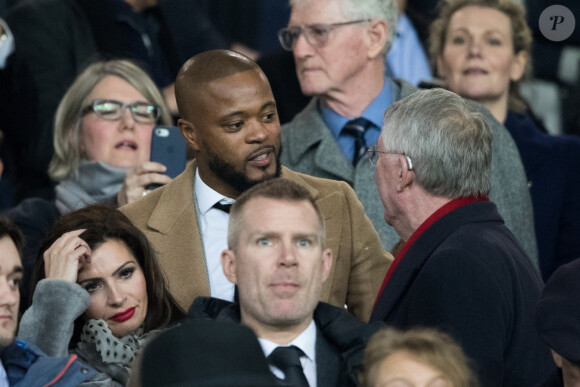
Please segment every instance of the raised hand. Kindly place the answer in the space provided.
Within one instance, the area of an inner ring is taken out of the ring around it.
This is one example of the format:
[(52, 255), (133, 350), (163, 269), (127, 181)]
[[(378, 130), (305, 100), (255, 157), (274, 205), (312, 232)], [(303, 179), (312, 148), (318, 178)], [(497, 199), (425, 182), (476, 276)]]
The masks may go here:
[(81, 229), (69, 232), (64, 234), (53, 243), (50, 248), (45, 251), (43, 256), (45, 267), (46, 278), (58, 279), (73, 282), (77, 282), (77, 274), (82, 265), (90, 262), (91, 250), (88, 245), (79, 235), (83, 233), (86, 229)]
[(138, 166), (133, 168), (128, 171), (123, 185), (117, 196), (119, 206), (121, 206), (132, 202), (142, 197), (148, 192), (145, 187), (151, 184), (159, 184), (163, 185), (168, 183), (172, 180), (168, 175), (161, 174), (167, 170), (164, 165), (157, 162), (148, 161)]

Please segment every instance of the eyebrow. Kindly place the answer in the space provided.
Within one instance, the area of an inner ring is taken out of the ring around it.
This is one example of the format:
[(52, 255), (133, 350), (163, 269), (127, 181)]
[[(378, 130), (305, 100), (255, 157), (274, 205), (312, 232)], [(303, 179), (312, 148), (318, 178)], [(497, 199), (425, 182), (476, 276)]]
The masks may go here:
[[(277, 232), (259, 231), (257, 231), (250, 234), (251, 239), (252, 238), (260, 237), (261, 238), (270, 238), (274, 237), (276, 238), (280, 237), (281, 234)], [(299, 233), (292, 235), (292, 239), (311, 238), (319, 240), (321, 239), (319, 234), (315, 232), (311, 233)]]
[(15, 265), (12, 270), (12, 272), (8, 275), (20, 274), (18, 273), (23, 273), (23, 267), (19, 265)]
[[(128, 265), (132, 263), (136, 263), (137, 262), (133, 260), (129, 260), (122, 265), (113, 272), (112, 275), (115, 276), (121, 271)], [(94, 277), (92, 278), (88, 278), (83, 280), (79, 282), (79, 284), (83, 284), (83, 283), (92, 281), (99, 280), (102, 278), (100, 277)]]
[[(242, 115), (246, 113), (245, 111), (236, 111), (225, 115), (221, 117), (220, 121), (227, 121), (227, 120), (239, 115)], [(269, 101), (260, 107), (260, 112), (266, 109), (271, 108), (276, 108), (276, 103), (273, 101)]]

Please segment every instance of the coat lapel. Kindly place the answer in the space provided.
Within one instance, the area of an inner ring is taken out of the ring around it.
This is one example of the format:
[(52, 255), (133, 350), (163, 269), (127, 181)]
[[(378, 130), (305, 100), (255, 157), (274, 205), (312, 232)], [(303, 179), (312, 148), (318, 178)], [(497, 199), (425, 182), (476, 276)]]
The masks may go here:
[(320, 330), (317, 326), (316, 343), (316, 356), (317, 382), (318, 387), (333, 387), (337, 386), (338, 378), (340, 371), (340, 356), (337, 351), (329, 344), (320, 331)]
[(425, 264), (438, 246), (442, 243), (453, 233), (465, 224), (470, 223), (493, 221), (503, 221), (497, 212), (495, 205), (491, 202), (476, 202), (457, 208), (439, 219), (421, 235), (409, 249), (397, 267), (377, 301), (373, 310), (370, 321), (384, 321), (388, 323), (392, 321), (393, 314)]
[[(283, 128), (283, 137), (287, 137), (288, 141), (283, 141), (284, 144), (290, 144), (286, 150), (293, 166), (301, 163), (304, 154), (313, 146), (318, 145), (316, 151), (313, 162), (315, 170), (317, 168), (339, 180), (344, 180), (352, 184), (354, 171), (353, 167), (343, 155), (334, 138), (322, 120), (320, 115), (317, 110), (318, 99), (313, 98), (305, 109), (295, 117), (292, 123), (292, 127), (285, 130)], [(312, 169), (311, 165), (308, 169)]]
[(170, 291), (184, 310), (188, 309), (196, 296), (210, 296), (208, 276), (197, 217), (197, 212), (194, 197), (193, 185), (196, 167), (196, 163), (192, 162), (183, 174), (175, 178), (173, 182), (165, 187), (148, 221), (148, 226), (155, 231), (147, 233), (157, 250), (160, 263), (166, 276)]

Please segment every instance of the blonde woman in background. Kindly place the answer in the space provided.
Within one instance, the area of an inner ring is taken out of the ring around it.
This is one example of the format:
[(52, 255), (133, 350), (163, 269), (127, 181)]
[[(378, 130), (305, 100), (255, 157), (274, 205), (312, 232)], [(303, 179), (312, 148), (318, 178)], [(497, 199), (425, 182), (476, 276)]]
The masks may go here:
[(363, 369), (358, 380), (361, 387), (478, 387), (479, 383), (471, 369), (467, 358), (461, 349), (450, 336), (434, 329), (413, 329), (406, 331), (390, 328), (385, 328), (373, 335), (366, 348), (364, 358)]

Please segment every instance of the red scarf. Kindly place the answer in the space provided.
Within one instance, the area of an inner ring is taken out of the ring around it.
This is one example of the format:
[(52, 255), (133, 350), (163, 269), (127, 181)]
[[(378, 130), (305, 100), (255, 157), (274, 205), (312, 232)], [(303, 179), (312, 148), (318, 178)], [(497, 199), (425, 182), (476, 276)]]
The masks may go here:
[(482, 201), (489, 201), (488, 197), (476, 196), (478, 197), (470, 196), (468, 197), (463, 197), (452, 200), (441, 207), (425, 220), (415, 231), (397, 254), (386, 275), (375, 301), (375, 306), (382, 293), (393, 273), (405, 254), (419, 237), (438, 220), (447, 214), (456, 209), (471, 203)]

